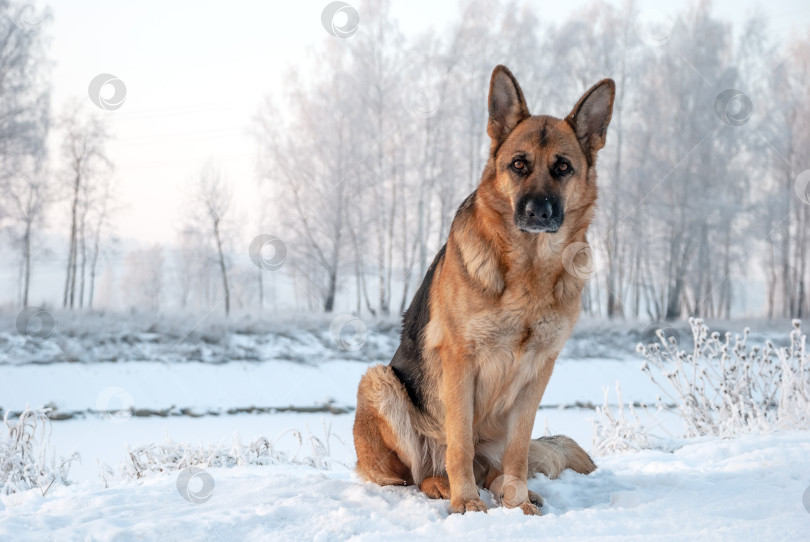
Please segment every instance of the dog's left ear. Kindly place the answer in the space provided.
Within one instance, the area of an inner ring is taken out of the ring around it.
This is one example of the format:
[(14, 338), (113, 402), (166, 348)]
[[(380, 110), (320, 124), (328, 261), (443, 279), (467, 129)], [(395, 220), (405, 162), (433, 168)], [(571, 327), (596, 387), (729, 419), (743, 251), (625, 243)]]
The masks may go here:
[(493, 142), (493, 149), (498, 146), (519, 123), (530, 115), (528, 110), (524, 96), (518, 82), (509, 69), (502, 65), (498, 65), (493, 71), (490, 84), (488, 105), (489, 111), (489, 118), (487, 131)]
[(595, 85), (583, 95), (566, 119), (573, 129), (588, 160), (589, 164), (593, 164), (597, 153), (605, 145), (607, 128), (610, 122), (615, 94), (615, 82), (611, 79), (604, 79)]

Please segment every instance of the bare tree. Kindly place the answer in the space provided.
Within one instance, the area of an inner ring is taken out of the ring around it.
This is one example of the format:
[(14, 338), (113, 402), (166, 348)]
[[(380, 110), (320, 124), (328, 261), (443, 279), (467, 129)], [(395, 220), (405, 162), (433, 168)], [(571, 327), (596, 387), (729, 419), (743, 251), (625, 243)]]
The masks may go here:
[(231, 291), (229, 286), (228, 265), (226, 258), (225, 238), (228, 226), (226, 222), (232, 201), (232, 189), (229, 183), (224, 180), (220, 171), (212, 163), (208, 163), (200, 172), (190, 188), (192, 195), (193, 206), (191, 210), (193, 223), (199, 226), (202, 230), (206, 231), (214, 246), (216, 262), (222, 283), (225, 313), (229, 316), (231, 307)]
[[(79, 268), (79, 257), (86, 261), (85, 240), (85, 227), (86, 219), (97, 189), (96, 183), (108, 175), (112, 166), (105, 152), (105, 145), (109, 135), (107, 126), (101, 117), (84, 109), (78, 102), (74, 102), (68, 108), (61, 122), (63, 137), (62, 149), (68, 164), (68, 188), (70, 208), (70, 224), (67, 266), (63, 302), (64, 307), (74, 308), (76, 301), (76, 285)], [(84, 269), (82, 268), (81, 283), (84, 279)], [(79, 306), (84, 303), (80, 295)]]
[(20, 267), (20, 301), (23, 306), (27, 306), (29, 301), (33, 249), (37, 232), (42, 225), (47, 205), (52, 201), (53, 195), (49, 177), (43, 172), (35, 169), (30, 172), (21, 172), (8, 180), (6, 191), (7, 198), (10, 200), (5, 214), (13, 223), (11, 227), (12, 237), (21, 250)]
[(0, 13), (4, 14), (0, 19), (0, 187), (8, 178), (27, 165), (23, 161), (30, 157), (41, 159), (45, 154), (45, 139), (48, 132), (50, 110), (49, 106), (50, 90), (44, 79), (47, 72), (44, 48), (44, 29), (50, 20), (49, 12), (34, 13), (27, 10), (26, 16), (40, 23), (32, 25), (19, 25), (13, 16), (23, 7), (8, 0), (0, 0)]
[[(787, 45), (787, 58), (782, 51), (767, 73), (767, 80), (775, 97), (770, 103), (766, 124), (761, 130), (765, 135), (758, 150), (770, 156), (767, 170), (771, 172), (767, 203), (758, 213), (759, 223), (766, 227), (757, 233), (765, 236), (768, 257), (764, 265), (768, 274), (768, 316), (802, 317), (810, 311), (810, 293), (807, 288), (810, 281), (810, 195), (810, 185), (801, 185), (798, 177), (806, 174), (810, 166), (810, 103), (807, 99), (806, 89), (810, 74), (810, 38), (792, 40)], [(797, 193), (803, 188), (805, 193)]]
[(45, 144), (49, 129), (49, 109), (50, 90), (45, 79), (47, 68), (43, 43), (44, 31), (50, 19), (49, 11), (33, 12), (34, 7), (28, 6), (27, 17), (39, 24), (22, 25), (13, 19), (23, 6), (4, 0), (0, 1), (0, 64), (0, 227), (8, 227), (12, 242), (20, 251), (19, 283), (20, 301), (23, 305), (28, 304), (33, 252), (38, 229), (43, 224), (46, 207), (52, 197), (51, 184), (44, 167), (47, 152)]
[[(268, 102), (257, 117), (256, 136), (264, 157), (261, 174), (263, 181), (273, 185), (277, 209), (289, 231), (289, 237), (283, 240), (288, 245), (297, 247), (289, 260), (296, 273), (305, 280), (309, 297), (319, 303), (327, 313), (333, 310), (338, 287), (339, 273), (345, 261), (344, 249), (348, 224), (346, 218), (351, 197), (360, 195), (359, 175), (363, 165), (360, 145), (353, 142), (353, 132), (350, 125), (351, 113), (355, 108), (347, 77), (337, 68), (311, 90), (304, 88), (291, 73), (291, 104), (297, 115), (289, 125), (285, 124), (272, 103)], [(327, 52), (330, 64), (347, 62), (346, 51), (335, 48)], [(354, 204), (354, 212), (360, 213), (360, 205)]]
[(90, 234), (91, 250), (89, 265), (89, 291), (87, 299), (87, 307), (92, 309), (94, 297), (97, 268), (105, 240), (114, 241), (113, 232), (113, 223), (111, 219), (111, 212), (116, 209), (116, 185), (113, 176), (106, 176), (102, 181), (95, 199), (90, 206), (91, 213)]

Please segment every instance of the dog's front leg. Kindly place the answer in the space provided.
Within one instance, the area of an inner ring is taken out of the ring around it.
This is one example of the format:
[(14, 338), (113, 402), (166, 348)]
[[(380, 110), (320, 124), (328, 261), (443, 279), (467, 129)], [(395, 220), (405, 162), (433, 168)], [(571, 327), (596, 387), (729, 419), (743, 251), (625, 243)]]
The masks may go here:
[(451, 503), (450, 507), (452, 513), (463, 513), (467, 511), (485, 511), (488, 506), (480, 499), (473, 471), (474, 451), (473, 419), (474, 411), (474, 375), (462, 353), (443, 360), (442, 394), (444, 399), (445, 413), (445, 431), (447, 442), (445, 464), (450, 484)]
[(507, 443), (502, 459), (502, 466), (503, 474), (494, 480), (490, 488), (495, 495), (499, 497), (503, 506), (510, 508), (520, 507), (526, 515), (541, 515), (539, 509), (531, 500), (527, 485), (528, 458), (531, 435), (538, 406), (544, 390), (536, 387), (520, 394), (509, 416), (507, 431)]

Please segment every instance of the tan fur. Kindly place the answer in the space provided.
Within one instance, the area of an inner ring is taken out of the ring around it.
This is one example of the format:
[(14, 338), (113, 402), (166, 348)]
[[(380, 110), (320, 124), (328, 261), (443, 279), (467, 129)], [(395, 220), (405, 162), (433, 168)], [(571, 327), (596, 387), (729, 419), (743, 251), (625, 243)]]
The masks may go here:
[[(494, 480), (511, 492), (503, 505), (520, 507), (526, 514), (538, 514), (539, 496), (531, 495), (525, 485), (527, 476), (541, 472), (553, 478), (566, 468), (587, 474), (596, 468), (587, 453), (567, 436), (530, 439), (537, 409), (552, 373), (554, 362), (577, 321), (584, 279), (566, 271), (562, 251), (573, 242), (586, 242), (586, 232), (594, 216), (596, 193), (595, 154), (604, 144), (614, 86), (608, 79), (589, 91), (566, 120), (545, 116), (528, 116), (521, 89), (509, 71), (499, 66), (494, 72), (490, 89), (490, 123), (487, 130), (492, 138), (492, 152), (475, 195), (460, 208), (452, 225), (443, 261), (436, 267), (429, 292), (430, 318), (422, 333), (423, 409), (416, 408), (391, 367), (373, 366), (360, 382), (354, 432), (360, 477), (381, 484), (416, 484), (432, 498), (449, 498), (452, 512), (486, 510), (478, 494), (478, 486), (490, 487)], [(532, 190), (556, 194), (564, 203), (565, 217), (557, 233), (528, 233), (519, 229), (512, 218), (519, 198)], [(518, 183), (507, 171), (515, 153), (523, 153), (536, 167), (531, 177)], [(561, 154), (568, 158), (575, 173), (564, 183), (544, 172)], [(611, 99), (605, 115), (605, 99)]]
[(543, 437), (532, 440), (529, 450), (528, 463), (528, 471), (530, 475), (541, 473), (552, 479), (557, 478), (562, 471), (569, 468), (579, 473), (588, 474), (595, 470), (596, 466), (588, 454), (570, 438), (562, 435)]

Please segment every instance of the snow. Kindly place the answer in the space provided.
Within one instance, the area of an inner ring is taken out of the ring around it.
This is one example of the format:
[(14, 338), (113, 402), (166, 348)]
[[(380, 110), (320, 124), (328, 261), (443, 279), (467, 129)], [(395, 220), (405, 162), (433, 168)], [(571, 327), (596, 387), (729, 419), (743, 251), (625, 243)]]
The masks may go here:
[[(273, 360), (262, 363), (233, 362), (228, 364), (136, 362), (82, 364), (60, 363), (1, 367), (0, 395), (3, 409), (21, 411), (27, 403), (33, 406), (52, 404), (60, 411), (81, 411), (99, 408), (99, 397), (106, 388), (118, 388), (130, 395), (136, 409), (152, 409), (187, 408), (200, 413), (252, 406), (261, 407), (308, 407), (319, 406), (332, 401), (338, 406), (353, 407), (360, 378), (370, 365), (362, 362), (335, 360), (317, 365), (306, 365), (294, 362)], [(561, 360), (556, 366), (543, 402), (545, 406), (568, 406), (578, 403), (602, 404), (604, 386), (613, 388), (617, 380), (622, 381), (622, 388), (634, 392), (628, 399), (653, 403), (660, 391), (639, 369), (641, 362), (637, 360), (627, 361), (589, 359), (580, 361)], [(109, 405), (110, 409), (122, 408), (118, 405)]]
[[(810, 482), (810, 436), (804, 431), (725, 440), (707, 439), (690, 443), (673, 453), (654, 451), (600, 459), (598, 471), (586, 477), (569, 471), (556, 480), (537, 477), (528, 486), (545, 497), (544, 517), (526, 517), (518, 510), (494, 508), (485, 513), (448, 516), (447, 501), (432, 501), (411, 487), (382, 487), (359, 481), (346, 466), (326, 471), (298, 465), (206, 469), (216, 482), (209, 501), (193, 505), (179, 496), (175, 476), (155, 476), (141, 481), (116, 483), (106, 490), (89, 481), (53, 490), (44, 498), (35, 491), (4, 497), (0, 506), (0, 540), (76, 539), (115, 540), (425, 540), (444, 539), (575, 540), (598, 539), (623, 540), (806, 540), (810, 527), (810, 515), (802, 505), (802, 494)], [(483, 492), (490, 506), (492, 498)]]
[[(542, 517), (524, 517), (520, 511), (491, 508), (487, 514), (447, 515), (447, 501), (432, 501), (413, 488), (379, 487), (358, 480), (351, 469), (356, 459), (351, 434), (357, 382), (371, 363), (386, 362), (396, 345), (396, 326), (369, 325), (368, 343), (359, 351), (343, 352), (328, 341), (328, 322), (306, 322), (275, 329), (254, 329), (245, 324), (239, 334), (214, 326), (198, 331), (176, 344), (186, 333), (178, 322), (71, 323), (40, 345), (22, 342), (13, 332), (0, 332), (0, 408), (9, 412), (48, 404), (72, 418), (54, 422), (51, 441), (57, 457), (79, 452), (83, 461), (70, 469), (71, 486), (52, 486), (45, 495), (37, 489), (0, 498), (0, 540), (361, 540), (476, 539), (629, 540), (736, 539), (809, 540), (810, 514), (802, 504), (802, 495), (810, 485), (810, 432), (779, 432), (732, 439), (673, 439), (684, 430), (674, 410), (659, 415), (661, 437), (670, 438), (672, 452), (650, 451), (596, 458), (599, 469), (589, 477), (566, 471), (558, 480), (535, 477), (528, 486), (546, 499)], [(594, 410), (582, 406), (602, 403), (604, 390), (620, 380), (625, 401), (654, 403), (659, 390), (640, 369), (643, 359), (633, 351), (641, 328), (587, 325), (576, 334), (560, 357), (534, 426), (533, 435), (565, 433), (590, 450)], [(152, 473), (140, 480), (114, 479), (106, 489), (99, 475), (100, 462), (119, 472), (129, 447), (168, 441), (229, 447), (237, 434), (243, 444), (263, 435), (295, 463), (204, 469), (216, 483), (211, 499), (197, 504), (185, 500), (177, 489), (178, 472)], [(312, 453), (308, 435), (324, 440), (325, 427), (330, 429), (328, 470), (302, 464)], [(129, 404), (136, 408), (136, 416), (104, 414)], [(329, 404), (334, 412), (301, 412)], [(484, 500), (494, 506), (491, 496), (482, 491)], [(228, 414), (253, 408), (257, 413)]]

